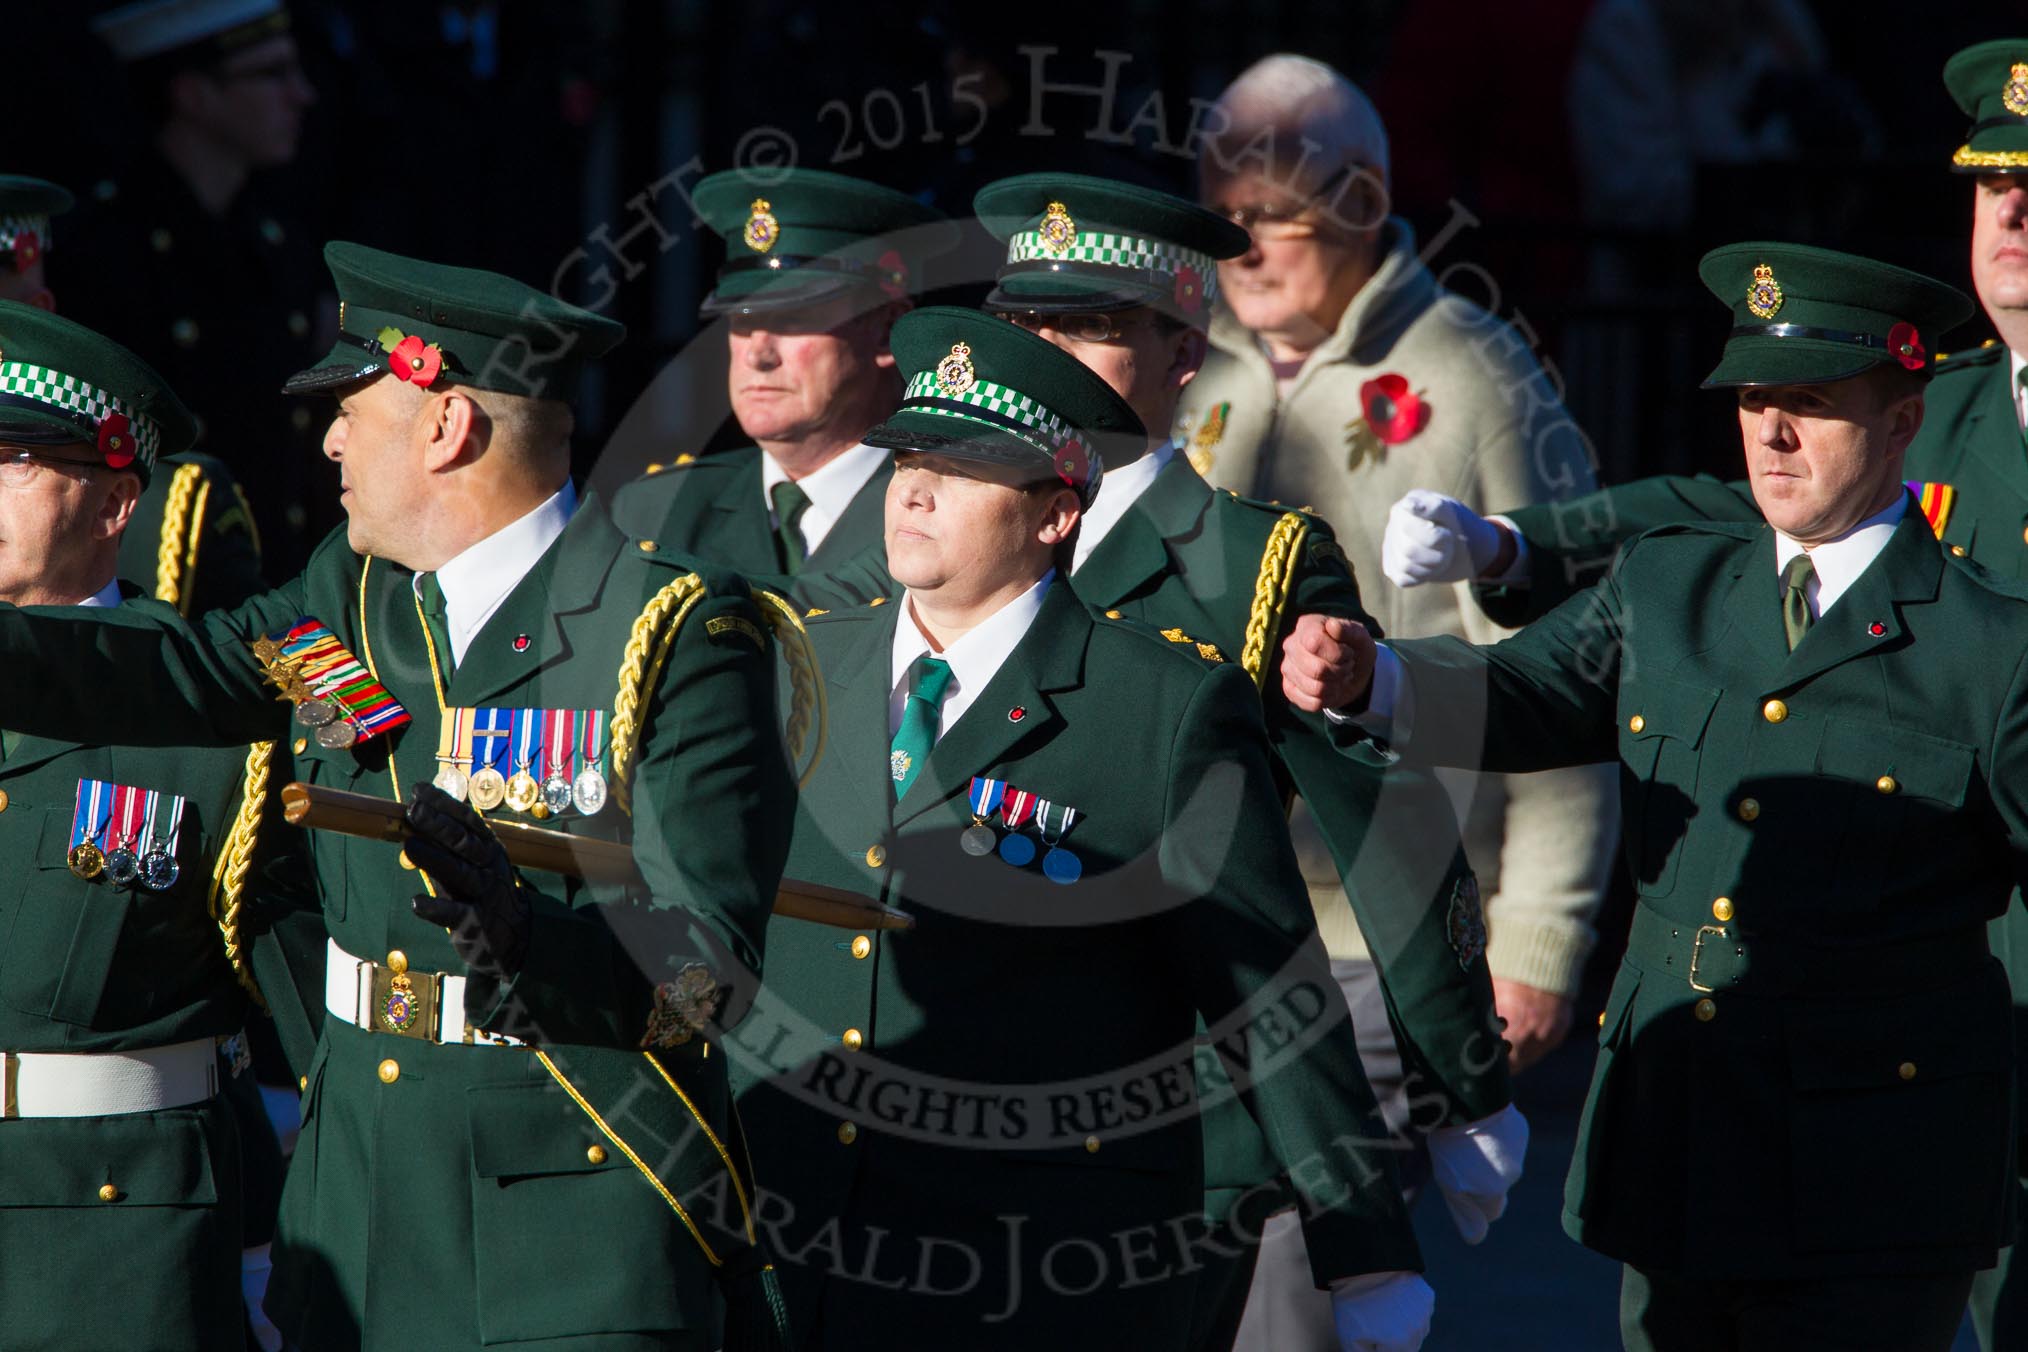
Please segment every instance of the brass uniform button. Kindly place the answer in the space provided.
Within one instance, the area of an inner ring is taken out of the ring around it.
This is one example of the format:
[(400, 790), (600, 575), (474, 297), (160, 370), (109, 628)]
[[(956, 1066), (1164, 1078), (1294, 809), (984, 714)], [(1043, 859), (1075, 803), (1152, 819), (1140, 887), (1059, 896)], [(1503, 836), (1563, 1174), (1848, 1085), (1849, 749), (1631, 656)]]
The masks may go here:
[(1597, 1022), (1598, 1026), (1602, 1029), (1604, 1025), (1606, 1016), (1603, 1010), (1598, 1014)]
[(1767, 700), (1762, 709), (1763, 716), (1768, 723), (1778, 724), (1784, 721), (1788, 716), (1788, 706), (1779, 698)]
[(868, 866), (875, 868), (883, 867), (887, 856), (884, 847), (877, 844), (868, 847), (865, 856), (865, 860)]
[(1085, 1138), (1084, 1147), (1088, 1153), (1098, 1153), (1101, 1147), (1101, 1143), (1099, 1139), (1096, 1135), (1089, 1135)]
[(116, 1186), (108, 1182), (99, 1189), (97, 1195), (102, 1202), (110, 1203), (116, 1201), (120, 1195)]
[(1952, 545), (1950, 549), (1951, 554), (1956, 557), (1965, 557), (1967, 553), (1966, 547), (1959, 545)]
[(396, 976), (405, 974), (408, 969), (408, 961), (403, 950), (393, 950), (388, 953), (384, 966)]
[(2024, 540), (2024, 543), (2028, 543), (2028, 528), (2024, 528), (2023, 536)]
[(11, 801), (8, 794), (4, 790), (0, 790), (0, 812), (4, 812)]
[(1643, 731), (1646, 725), (1644, 716), (1636, 714), (1629, 719), (1628, 726), (1630, 731), (1637, 734)]
[(1716, 1010), (1715, 1002), (1707, 997), (1697, 1001), (1693, 1010), (1695, 1016), (1699, 1021), (1708, 1022), (1715, 1018)]
[(841, 1144), (850, 1145), (856, 1141), (858, 1133), (856, 1125), (850, 1122), (842, 1122), (837, 1129), (837, 1138)]
[(1904, 1081), (1909, 1081), (1915, 1079), (1917, 1072), (1917, 1066), (1912, 1062), (1902, 1062), (1898, 1068), (1898, 1076)]
[(659, 462), (650, 462), (643, 471), (644, 476), (652, 476), (663, 472), (666, 466)]
[(841, 1037), (842, 1044), (849, 1050), (858, 1050), (862, 1047), (864, 1039), (861, 1031), (855, 1028), (848, 1028)]
[(301, 755), (306, 749), (308, 744), (307, 739), (299, 738), (292, 743), (292, 751), (296, 754)]
[(416, 871), (418, 866), (409, 858), (404, 849), (398, 855), (398, 863), (402, 869), (410, 871)]
[(1122, 613), (1116, 609), (1109, 609), (1104, 612), (1106, 618), (1116, 620), (1122, 618)]
[(1756, 799), (1750, 797), (1741, 800), (1737, 808), (1737, 815), (1741, 821), (1750, 823), (1756, 820), (1760, 814), (1760, 805)]
[(869, 937), (865, 935), (858, 935), (851, 941), (850, 950), (853, 957), (862, 960), (868, 957), (871, 951), (872, 945)]
[(1899, 788), (1898, 782), (1892, 775), (1883, 775), (1876, 782), (1876, 790), (1882, 794), (1892, 794), (1897, 792)]
[(401, 1072), (397, 1061), (391, 1058), (382, 1061), (378, 1068), (378, 1076), (382, 1083), (391, 1085), (398, 1080)]
[(299, 1092), (307, 1092), (307, 1075), (299, 1077)]
[(1734, 917), (1734, 907), (1730, 898), (1721, 896), (1715, 899), (1712, 905), (1712, 912), (1715, 918), (1721, 922), (1728, 922)]
[(877, 607), (885, 604), (887, 598), (883, 596), (874, 596), (868, 603), (869, 607)]
[(658, 547), (657, 543), (651, 539), (645, 539), (638, 542), (638, 547), (641, 552), (648, 553), (653, 553), (657, 551)]
[(589, 1163), (595, 1166), (604, 1164), (608, 1157), (607, 1152), (603, 1146), (594, 1143), (586, 1150), (586, 1157)]

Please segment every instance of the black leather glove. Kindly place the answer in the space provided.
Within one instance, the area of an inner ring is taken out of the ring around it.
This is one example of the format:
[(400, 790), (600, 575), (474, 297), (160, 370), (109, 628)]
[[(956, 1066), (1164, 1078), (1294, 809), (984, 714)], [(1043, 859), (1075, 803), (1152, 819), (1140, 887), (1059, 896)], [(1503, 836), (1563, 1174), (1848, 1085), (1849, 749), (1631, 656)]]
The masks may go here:
[(412, 898), (412, 909), (420, 920), (446, 928), (461, 959), (476, 972), (504, 980), (517, 975), (525, 959), (531, 930), (531, 910), (499, 840), (473, 809), (429, 783), (416, 784), (405, 814), (410, 833), (403, 845), (408, 859), (431, 878), (437, 895), (419, 894)]

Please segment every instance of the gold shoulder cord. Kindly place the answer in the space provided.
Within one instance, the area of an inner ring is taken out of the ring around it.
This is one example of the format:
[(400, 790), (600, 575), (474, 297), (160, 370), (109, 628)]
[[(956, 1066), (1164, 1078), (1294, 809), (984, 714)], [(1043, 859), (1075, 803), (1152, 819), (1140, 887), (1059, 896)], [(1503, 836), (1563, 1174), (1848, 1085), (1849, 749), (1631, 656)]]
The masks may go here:
[(1261, 558), (1240, 663), (1258, 687), (1262, 684), (1275, 647), (1279, 640), (1284, 613), (1294, 584), (1296, 563), (1309, 531), (1308, 519), (1300, 512), (1287, 512), (1279, 519), (1271, 533)]
[(250, 956), (242, 936), (245, 885), (250, 869), (270, 777), (271, 758), (275, 743), (271, 741), (251, 745), (245, 762), (241, 803), (229, 834), (217, 853), (208, 898), (209, 910), (222, 935), (225, 951), (236, 979), (262, 1011), (269, 1008), (252, 972)]
[(174, 606), (187, 617), (194, 584), (186, 586), (186, 578), (193, 577), (204, 502), (208, 498), (209, 484), (203, 481), (203, 467), (196, 463), (188, 463), (178, 467), (170, 482), (158, 543), (155, 599)]

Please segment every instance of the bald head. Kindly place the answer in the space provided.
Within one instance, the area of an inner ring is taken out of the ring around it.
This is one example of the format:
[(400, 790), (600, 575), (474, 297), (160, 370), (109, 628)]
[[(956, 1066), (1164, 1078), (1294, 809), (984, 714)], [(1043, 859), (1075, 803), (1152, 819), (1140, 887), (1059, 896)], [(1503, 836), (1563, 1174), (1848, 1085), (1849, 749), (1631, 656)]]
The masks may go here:
[(1241, 73), (1217, 99), (1219, 132), (1206, 140), (1199, 168), (1206, 200), (1216, 199), (1226, 180), (1242, 176), (1269, 179), (1297, 198), (1324, 193), (1336, 196), (1332, 186), (1356, 177), (1369, 180), (1385, 198), (1390, 178), (1388, 137), (1376, 109), (1359, 87), (1327, 64), (1302, 56), (1282, 52), (1261, 59)]

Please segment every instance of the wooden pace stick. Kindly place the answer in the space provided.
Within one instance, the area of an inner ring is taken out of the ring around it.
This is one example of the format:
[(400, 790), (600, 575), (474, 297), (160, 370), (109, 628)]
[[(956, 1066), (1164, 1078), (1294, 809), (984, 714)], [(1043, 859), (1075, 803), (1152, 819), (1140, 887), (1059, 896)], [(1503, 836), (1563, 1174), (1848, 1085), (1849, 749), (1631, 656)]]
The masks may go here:
[[(629, 846), (488, 817), (487, 822), (516, 866), (577, 877), (591, 883), (638, 886), (644, 883)], [(325, 830), (399, 845), (411, 834), (402, 802), (295, 782), (281, 788), (285, 820), (306, 829)], [(842, 928), (892, 930), (913, 928), (913, 917), (853, 892), (785, 877), (779, 885), (773, 908), (776, 915)]]

